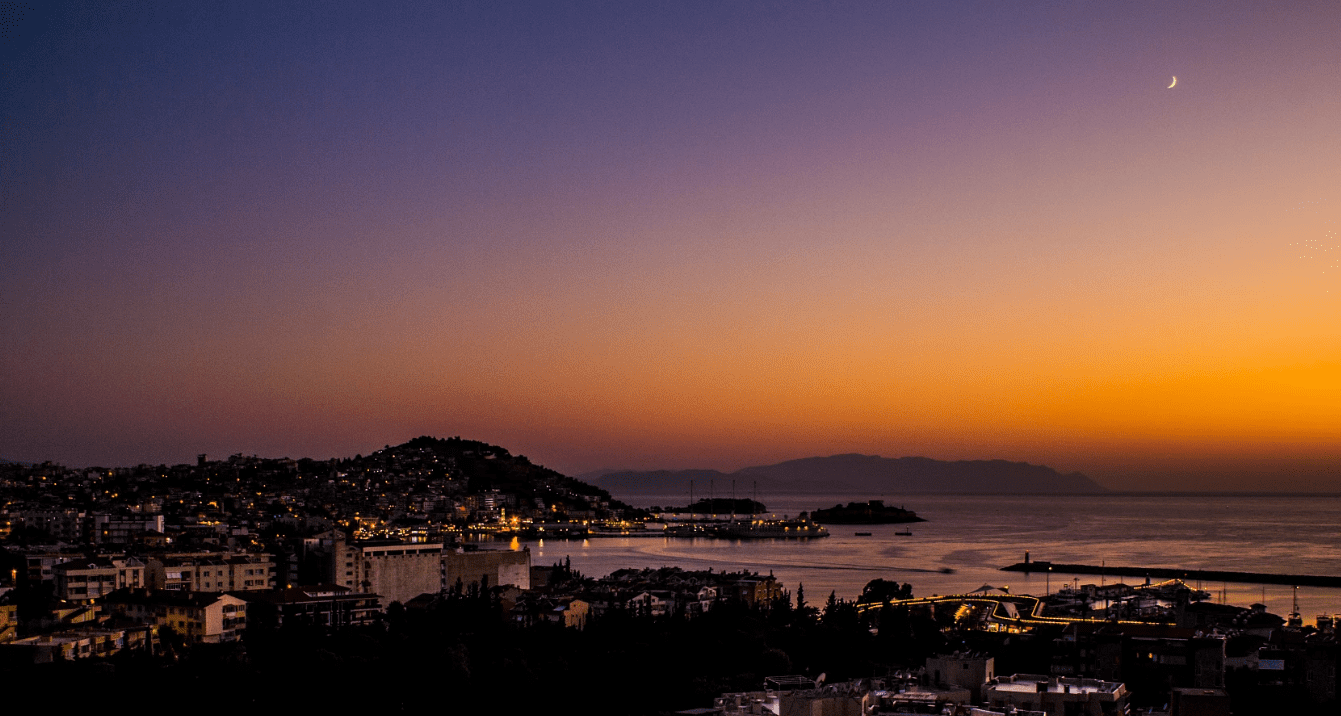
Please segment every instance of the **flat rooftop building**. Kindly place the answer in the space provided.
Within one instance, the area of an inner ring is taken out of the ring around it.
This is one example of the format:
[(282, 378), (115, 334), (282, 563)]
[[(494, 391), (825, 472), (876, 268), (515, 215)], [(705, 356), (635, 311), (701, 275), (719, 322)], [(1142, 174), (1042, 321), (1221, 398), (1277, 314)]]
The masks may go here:
[(262, 592), (242, 592), (235, 595), (247, 603), (249, 624), (279, 629), (287, 622), (330, 628), (341, 628), (374, 623), (381, 612), (377, 595), (357, 592), (346, 587), (335, 585), (309, 585)]
[(1126, 713), (1128, 693), (1125, 684), (1095, 679), (1056, 677), (1041, 675), (1020, 674), (999, 677), (987, 684), (984, 697), (991, 709), (998, 710), (1010, 707), (1060, 716), (1118, 716)]
[(978, 703), (982, 701), (985, 685), (995, 679), (995, 661), (993, 657), (982, 654), (964, 653), (955, 653), (948, 655), (941, 655), (927, 658), (925, 672), (931, 683), (939, 687), (962, 687), (969, 690), (972, 701)]

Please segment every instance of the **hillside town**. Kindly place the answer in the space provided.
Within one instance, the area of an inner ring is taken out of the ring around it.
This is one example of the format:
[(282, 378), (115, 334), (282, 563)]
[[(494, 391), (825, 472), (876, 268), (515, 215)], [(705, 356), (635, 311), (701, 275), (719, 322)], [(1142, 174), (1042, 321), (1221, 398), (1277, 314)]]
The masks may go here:
[[(1295, 613), (1282, 619), (1262, 607), (1220, 604), (1178, 580), (1152, 584), (1076, 584), (1039, 598), (985, 586), (969, 595), (917, 597), (913, 585), (872, 580), (860, 595), (828, 595), (821, 608), (808, 602), (802, 585), (785, 585), (768, 572), (630, 568), (599, 576), (582, 575), (565, 560), (550, 565), (534, 558), (527, 537), (538, 533), (645, 530), (659, 516), (623, 504), (605, 492), (482, 442), (419, 438), (366, 456), (326, 461), (232, 457), (184, 465), (73, 469), (52, 464), (0, 466), (0, 670), (21, 678), (111, 678), (158, 668), (160, 677), (193, 669), (256, 669), (285, 653), (289, 670), (312, 666), (294, 655), (389, 668), (410, 653), (421, 663), (436, 663), (474, 698), (487, 699), (497, 679), (483, 654), (506, 643), (517, 647), (505, 660), (535, 678), (606, 684), (586, 669), (626, 673), (618, 689), (648, 689), (628, 713), (759, 714), (1171, 714), (1257, 713), (1272, 704), (1300, 713), (1335, 713), (1338, 684), (1338, 642), (1331, 618), (1306, 627)], [(684, 688), (655, 691), (677, 679)], [(103, 671), (67, 671), (101, 664)], [(428, 698), (414, 693), (385, 698)]]

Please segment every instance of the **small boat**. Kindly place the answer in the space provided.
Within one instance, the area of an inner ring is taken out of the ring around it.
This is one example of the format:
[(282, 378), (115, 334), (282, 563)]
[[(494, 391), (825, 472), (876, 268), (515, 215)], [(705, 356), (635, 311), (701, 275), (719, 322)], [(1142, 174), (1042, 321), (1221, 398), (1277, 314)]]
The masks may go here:
[(910, 529), (904, 529), (906, 530), (896, 531), (894, 534), (897, 536), (912, 536), (912, 533)]
[(870, 532), (857, 532), (856, 531), (855, 536), (870, 536), (873, 534)]

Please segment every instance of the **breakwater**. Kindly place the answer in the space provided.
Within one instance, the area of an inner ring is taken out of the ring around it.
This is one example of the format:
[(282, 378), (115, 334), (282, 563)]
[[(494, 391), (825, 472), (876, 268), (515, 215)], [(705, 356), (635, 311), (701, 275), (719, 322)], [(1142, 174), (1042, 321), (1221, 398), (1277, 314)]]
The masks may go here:
[(1273, 585), (1341, 588), (1341, 576), (1281, 574), (1218, 570), (1203, 570), (1151, 567), (1101, 566), (1091, 565), (1055, 563), (1044, 561), (1018, 562), (1000, 569), (1004, 571), (1031, 573), (1045, 573), (1050, 570), (1055, 574), (1072, 574), (1105, 575), (1128, 577), (1193, 580)]

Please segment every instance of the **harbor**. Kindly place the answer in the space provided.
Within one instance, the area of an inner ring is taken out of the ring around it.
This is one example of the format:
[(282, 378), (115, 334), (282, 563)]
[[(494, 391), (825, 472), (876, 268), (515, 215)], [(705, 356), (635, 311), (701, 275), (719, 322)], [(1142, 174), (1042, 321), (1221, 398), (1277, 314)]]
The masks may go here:
[[(571, 556), (574, 569), (600, 575), (625, 567), (675, 565), (690, 569), (753, 569), (773, 572), (786, 583), (804, 583), (808, 594), (856, 594), (868, 580), (878, 577), (913, 583), (917, 596), (961, 594), (985, 584), (1009, 586), (1012, 593), (1049, 594), (1047, 564), (1031, 563), (1031, 573), (1003, 571), (999, 568), (1021, 560), (1026, 550), (1053, 561), (1052, 588), (1075, 581), (1121, 581), (1134, 586), (1142, 584), (1148, 571), (1153, 583), (1169, 578), (1141, 565), (1160, 565), (1196, 587), (1198, 569), (1205, 589), (1213, 582), (1216, 600), (1232, 604), (1264, 603), (1272, 610), (1288, 613), (1296, 592), (1303, 615), (1341, 612), (1334, 581), (1318, 587), (1303, 579), (1295, 591), (1288, 575), (1341, 575), (1341, 498), (1278, 496), (1183, 496), (1149, 495), (1064, 496), (1041, 502), (1031, 496), (973, 495), (918, 495), (905, 503), (928, 522), (829, 528), (829, 536), (821, 539), (675, 539), (665, 532), (648, 530), (660, 538), (549, 539), (532, 547), (540, 564)], [(880, 495), (781, 494), (765, 498), (769, 518), (795, 517), (819, 504), (880, 499)], [(668, 525), (712, 524), (713, 513), (653, 513)], [(1241, 573), (1276, 572), (1271, 582), (1216, 581), (1215, 573), (1230, 571)], [(682, 495), (643, 496), (643, 505), (686, 504)], [(1099, 569), (1059, 578), (1062, 564), (1100, 565)], [(883, 495), (886, 504), (904, 504), (903, 496)], [(1121, 575), (1111, 565), (1132, 565), (1135, 571)], [(911, 526), (912, 536), (894, 534)], [(731, 514), (718, 513), (715, 518), (729, 520)]]
[(1230, 583), (1335, 588), (1341, 588), (1341, 577), (1320, 575), (1280, 574), (1242, 571), (1116, 566), (1057, 563), (1045, 561), (1029, 561), (1027, 553), (1026, 560), (1000, 569), (1000, 570), (1027, 573), (1079, 574), (1147, 578), (1195, 580)]

